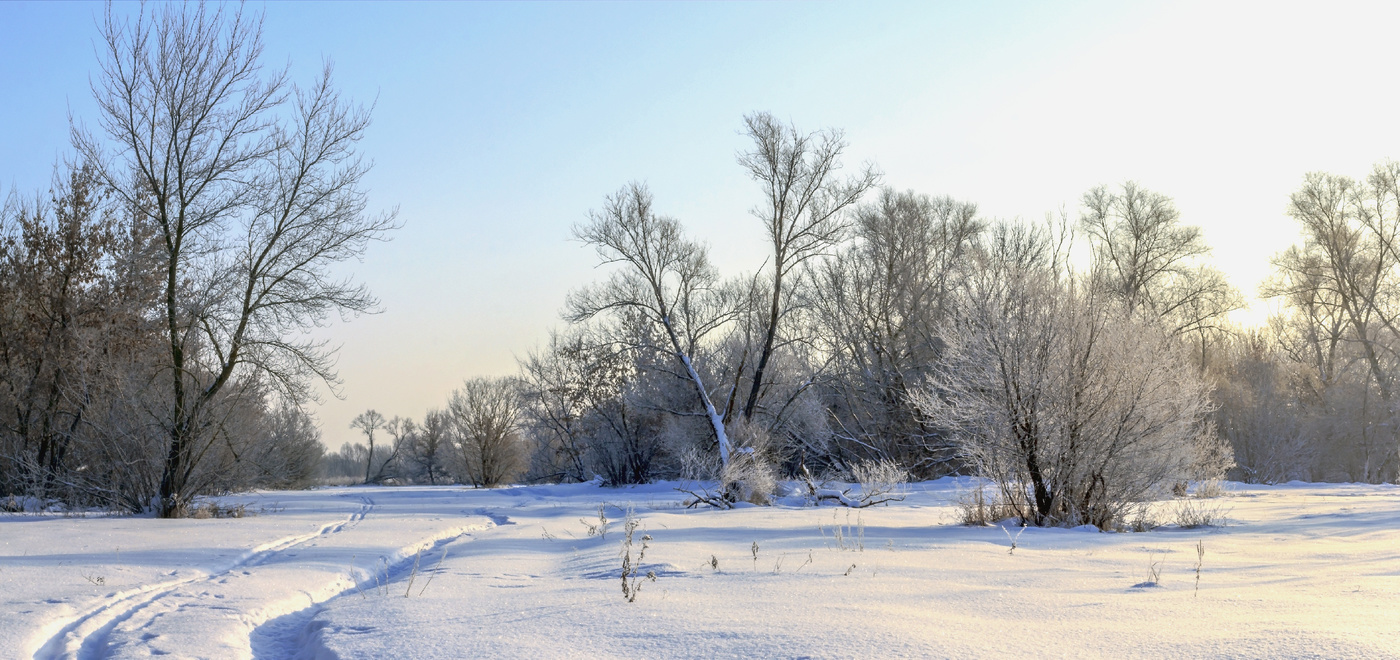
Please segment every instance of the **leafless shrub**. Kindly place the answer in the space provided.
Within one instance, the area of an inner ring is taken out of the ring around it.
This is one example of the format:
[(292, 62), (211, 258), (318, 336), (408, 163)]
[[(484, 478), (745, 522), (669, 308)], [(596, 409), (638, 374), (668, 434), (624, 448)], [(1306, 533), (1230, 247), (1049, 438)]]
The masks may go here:
[(904, 487), (908, 480), (908, 472), (892, 460), (884, 459), (882, 460), (862, 460), (852, 467), (852, 475), (861, 488), (859, 499), (862, 504), (866, 506), (894, 501), (903, 501), (905, 496)]
[(1227, 516), (1231, 509), (1222, 502), (1212, 502), (1194, 498), (1176, 499), (1175, 523), (1182, 528), (1215, 527), (1224, 526), (1228, 523)]
[(999, 495), (994, 495), (989, 501), (984, 487), (979, 485), (961, 494), (956, 501), (959, 515), (958, 519), (960, 524), (970, 526), (989, 526), (999, 521), (1020, 516), (1020, 509), (1001, 499)]
[(863, 508), (904, 499), (903, 484), (907, 478), (907, 472), (892, 462), (887, 461), (861, 461), (852, 471), (860, 486), (859, 492), (853, 494), (852, 489), (834, 487), (827, 479), (815, 480), (805, 466), (800, 466), (799, 473), (806, 487), (808, 501), (814, 505), (831, 502), (852, 508)]
[(1193, 494), (1196, 497), (1202, 499), (1209, 499), (1221, 497), (1227, 494), (1223, 481), (1219, 479), (1205, 479), (1198, 483)]
[(1126, 521), (1126, 528), (1133, 532), (1147, 532), (1161, 526), (1161, 522), (1157, 519), (1152, 510), (1150, 503), (1146, 502), (1138, 502), (1132, 509), (1132, 515)]
[(677, 488), (691, 496), (684, 504), (688, 509), (702, 504), (710, 507), (727, 509), (742, 501), (758, 505), (770, 505), (778, 486), (778, 480), (774, 468), (754, 452), (736, 451), (727, 465), (721, 468), (717, 492), (704, 488)]
[(931, 424), (951, 430), (965, 460), (997, 485), (1003, 499), (1029, 524), (1074, 526), (1088, 524), (1112, 530), (1132, 502), (1141, 501), (1175, 479), (1191, 476), (1204, 455), (1213, 455), (1221, 444), (1208, 421), (1209, 389), (1176, 340), (1153, 321), (1130, 315), (1111, 299), (1102, 298), (1065, 268), (1054, 230), (1011, 225), (995, 227), (980, 252), (982, 266), (967, 284), (967, 310), (946, 334), (949, 343), (937, 378), (917, 397)]

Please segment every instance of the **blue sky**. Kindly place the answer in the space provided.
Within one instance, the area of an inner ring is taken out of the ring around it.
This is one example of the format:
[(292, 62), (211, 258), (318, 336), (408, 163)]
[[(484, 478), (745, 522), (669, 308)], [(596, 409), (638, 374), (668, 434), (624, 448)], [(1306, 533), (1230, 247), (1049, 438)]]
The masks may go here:
[[(1400, 156), (1392, 28), (1399, 22), (1391, 5), (1071, 2), (1059, 3), (584, 3), (249, 3), (247, 9), (265, 12), (266, 65), (290, 64), (293, 80), (309, 81), (328, 58), (345, 93), (375, 105), (375, 122), (362, 148), (377, 164), (369, 180), (374, 204), (399, 207), (403, 230), (347, 268), (382, 298), (385, 312), (324, 330), (344, 346), (340, 362), (345, 397), (317, 408), (331, 446), (353, 437), (347, 422), (365, 408), (418, 418), (468, 376), (506, 373), (557, 321), (565, 293), (596, 276), (591, 252), (568, 240), (569, 229), (610, 192), (634, 178), (651, 184), (661, 210), (680, 218), (730, 275), (759, 267), (765, 255), (758, 222), (747, 213), (758, 193), (735, 162), (742, 115), (764, 109), (806, 128), (841, 127), (850, 142), (848, 162), (873, 161), (890, 185), (975, 201), (989, 217), (1039, 218), (1048, 211), (1076, 210), (1078, 196), (1094, 185), (1132, 180), (1176, 198), (1185, 221), (1203, 226), (1222, 268), (1249, 294), (1267, 273), (1269, 257), (1295, 238), (1283, 208), (1305, 172), (1318, 169), (1360, 175), (1379, 159)], [(0, 2), (0, 189), (32, 191), (47, 184), (54, 160), (67, 155), (68, 114), (80, 121), (94, 117), (88, 86), (101, 4)]]

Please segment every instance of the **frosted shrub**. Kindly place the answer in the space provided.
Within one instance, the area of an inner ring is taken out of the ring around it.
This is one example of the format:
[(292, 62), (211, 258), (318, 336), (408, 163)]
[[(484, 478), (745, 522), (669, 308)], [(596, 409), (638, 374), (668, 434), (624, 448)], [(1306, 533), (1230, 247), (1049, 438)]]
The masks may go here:
[(1230, 508), (1222, 502), (1212, 502), (1195, 498), (1184, 498), (1176, 501), (1175, 523), (1182, 528), (1217, 527), (1225, 525)]
[(1181, 346), (1154, 322), (1131, 315), (1054, 267), (1045, 234), (1026, 228), (1002, 227), (981, 256), (985, 264), (967, 281), (968, 304), (962, 317), (944, 332), (948, 345), (935, 379), (916, 398), (932, 426), (949, 429), (964, 461), (997, 485), (1002, 499), (1028, 524), (1116, 528), (1133, 503), (1147, 500), (1178, 479), (1219, 477), (1200, 470), (1220, 470), (1227, 452), (1209, 424), (1209, 390)]
[(730, 503), (747, 502), (759, 505), (771, 505), (772, 498), (777, 489), (778, 481), (773, 466), (756, 454), (750, 453), (740, 453), (735, 455), (721, 473), (721, 487)]
[(778, 479), (774, 467), (753, 453), (738, 452), (731, 459), (729, 463), (720, 470), (718, 492), (705, 487), (677, 489), (692, 496), (684, 503), (688, 509), (702, 504), (711, 507), (727, 509), (742, 501), (762, 506), (771, 504), (778, 487)]
[(903, 501), (905, 485), (908, 480), (908, 472), (901, 466), (890, 460), (881, 460), (877, 461), (861, 461), (851, 468), (853, 480), (861, 486), (860, 500), (864, 502), (887, 501)]

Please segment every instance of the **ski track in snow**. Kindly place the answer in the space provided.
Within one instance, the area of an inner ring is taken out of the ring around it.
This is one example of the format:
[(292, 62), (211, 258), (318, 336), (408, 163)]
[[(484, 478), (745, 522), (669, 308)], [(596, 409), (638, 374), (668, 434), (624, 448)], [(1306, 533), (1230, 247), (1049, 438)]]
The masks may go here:
[[(379, 588), (375, 576), (359, 581), (328, 597), (318, 600), (308, 594), (312, 602), (308, 607), (266, 621), (256, 626), (250, 633), (250, 642), (254, 660), (274, 660), (286, 658), (316, 658), (322, 648), (321, 635), (326, 626), (325, 621), (316, 621), (316, 616), (324, 610), (330, 602), (338, 598), (356, 596), (366, 597), (366, 591)], [(488, 518), (490, 522), (483, 525), (471, 525), (454, 528), (411, 544), (390, 555), (380, 557), (388, 563), (384, 584), (394, 583), (412, 571), (416, 559), (422, 560), (418, 566), (419, 580), (414, 586), (422, 585), (424, 589), (436, 562), (434, 557), (448, 545), (475, 531), (483, 531), (496, 527), (515, 524), (509, 517), (483, 509), (477, 509), (471, 513)]]
[(318, 531), (285, 537), (258, 546), (244, 553), (230, 565), (211, 573), (146, 585), (114, 593), (73, 615), (50, 625), (58, 629), (33, 656), (35, 660), (54, 660), (74, 657), (79, 660), (96, 660), (107, 656), (107, 642), (113, 630), (155, 602), (182, 587), (201, 582), (213, 582), (236, 571), (261, 565), (274, 556), (312, 540), (341, 532), (364, 519), (374, 509), (374, 501), (361, 495), (361, 507), (343, 520), (323, 525)]

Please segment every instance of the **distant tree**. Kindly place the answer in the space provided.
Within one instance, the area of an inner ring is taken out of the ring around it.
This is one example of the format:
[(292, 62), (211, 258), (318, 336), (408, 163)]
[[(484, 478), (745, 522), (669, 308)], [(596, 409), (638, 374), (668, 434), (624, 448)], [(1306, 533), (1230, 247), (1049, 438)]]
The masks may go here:
[(1215, 424), (1222, 437), (1231, 442), (1237, 462), (1234, 478), (1251, 483), (1280, 483), (1291, 480), (1314, 480), (1322, 448), (1314, 432), (1316, 423), (1323, 420), (1321, 399), (1314, 397), (1316, 383), (1304, 364), (1289, 359), (1274, 329), (1244, 331), (1229, 339), (1223, 360), (1212, 370), (1214, 377)]
[(451, 418), (448, 413), (436, 408), (427, 412), (413, 437), (412, 452), (413, 461), (430, 484), (435, 484), (447, 474), (448, 457), (453, 443), (452, 439)]
[(366, 436), (368, 447), (365, 458), (365, 464), (364, 483), (372, 483), (372, 470), (375, 454), (375, 433), (386, 426), (386, 421), (382, 415), (373, 409), (369, 409), (352, 420), (350, 428), (359, 430)]
[(577, 334), (567, 337), (551, 331), (548, 344), (543, 350), (530, 353), (520, 364), (523, 412), (528, 430), (537, 443), (537, 464), (531, 467), (539, 478), (581, 482), (589, 478), (585, 460), (589, 446), (587, 419), (596, 402), (614, 395), (615, 379), (596, 366), (585, 338)]
[[(1296, 358), (1319, 375), (1317, 382), (1325, 391), (1323, 397), (1338, 404), (1360, 403), (1351, 419), (1357, 429), (1346, 442), (1360, 455), (1352, 478), (1368, 481), (1392, 480), (1400, 471), (1400, 435), (1396, 431), (1396, 375), (1400, 370), (1400, 295), (1400, 248), (1400, 163), (1382, 162), (1363, 180), (1323, 173), (1308, 173), (1301, 188), (1290, 197), (1289, 213), (1298, 223), (1304, 240), (1273, 258), (1275, 277), (1260, 292), (1283, 302), (1288, 310), (1277, 322), (1289, 327)], [(1361, 365), (1365, 376), (1351, 375), (1351, 364)], [(1332, 395), (1346, 389), (1353, 390), (1345, 398)]]
[(468, 481), (478, 487), (492, 487), (502, 484), (519, 473), (524, 463), (524, 447), (519, 433), (520, 413), (520, 399), (516, 384), (510, 379), (473, 378), (464, 382), (463, 387), (453, 392), (448, 407), (456, 432), (456, 438)]
[(310, 378), (334, 383), (331, 354), (323, 341), (296, 338), (334, 312), (369, 312), (376, 303), (364, 287), (331, 277), (333, 264), (362, 255), (368, 241), (380, 238), (393, 226), (393, 215), (369, 215), (362, 181), (370, 166), (355, 151), (369, 123), (369, 112), (342, 99), (332, 84), (329, 64), (310, 88), (290, 86), (283, 71), (264, 75), (259, 62), (263, 50), (260, 21), (234, 9), (200, 3), (163, 5), (128, 22), (117, 19), (110, 6), (101, 25), (101, 70), (92, 87), (100, 113), (97, 134), (75, 125), (73, 139), (80, 156), (98, 165), (102, 182), (156, 230), (163, 293), (160, 314), (166, 355), (160, 371), (168, 386), (166, 410), (157, 420), (169, 439), (159, 486), (159, 512), (162, 517), (179, 516), (201, 485), (191, 479), (210, 449), (216, 420), (210, 409), (227, 385), (251, 374), (278, 388), (289, 401), (304, 398)]
[(1171, 335), (1179, 335), (1198, 334), (1203, 352), (1209, 335), (1220, 330), (1227, 314), (1243, 306), (1243, 299), (1220, 271), (1201, 260), (1211, 252), (1199, 227), (1181, 224), (1179, 212), (1170, 197), (1140, 188), (1136, 183), (1127, 182), (1117, 192), (1101, 185), (1084, 195), (1080, 227), (1088, 234), (1093, 252), (1095, 278), (1098, 285), (1131, 314), (1145, 312), (1162, 319)]
[(852, 177), (840, 178), (841, 157), (847, 147), (842, 131), (833, 129), (805, 133), (765, 112), (757, 112), (744, 117), (746, 133), (753, 141), (752, 150), (739, 154), (739, 162), (761, 186), (765, 200), (752, 211), (763, 223), (772, 247), (770, 289), (766, 297), (768, 308), (762, 322), (756, 360), (743, 413), (746, 419), (753, 416), (765, 384), (765, 373), (773, 354), (784, 313), (785, 292), (796, 269), (813, 257), (823, 254), (842, 238), (848, 223), (845, 211), (878, 182), (880, 176), (871, 165), (865, 165)]

